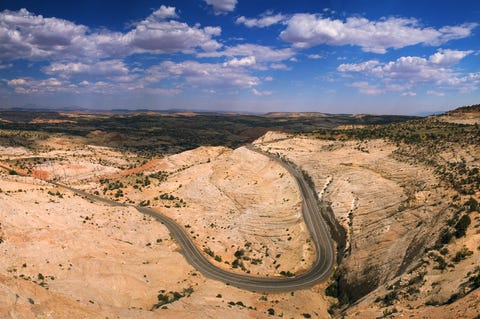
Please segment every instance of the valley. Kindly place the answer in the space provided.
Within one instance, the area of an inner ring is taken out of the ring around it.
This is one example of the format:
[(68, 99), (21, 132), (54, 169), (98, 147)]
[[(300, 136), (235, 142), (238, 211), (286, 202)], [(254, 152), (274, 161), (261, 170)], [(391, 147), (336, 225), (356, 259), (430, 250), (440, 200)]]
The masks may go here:
[[(244, 318), (374, 318), (404, 316), (428, 318), (478, 317), (480, 248), (480, 217), (478, 213), (480, 153), (480, 111), (474, 106), (428, 118), (323, 116), (278, 114), (262, 117), (234, 115), (181, 115), (41, 113), (31, 117), (1, 113), (0, 138), (0, 248), (5, 257), (0, 261), (0, 313), (10, 318), (66, 317), (68, 313), (79, 318), (214, 318), (221, 317)], [(181, 228), (205, 259), (216, 268), (240, 277), (247, 276), (285, 282), (303, 277), (322, 256), (303, 211), (306, 192), (312, 192), (310, 205), (321, 212), (334, 246), (336, 264), (322, 279), (296, 289), (241, 289), (204, 274), (185, 259), (185, 251), (164, 224), (139, 211), (148, 210), (169, 217)], [(101, 202), (72, 191), (69, 187), (112, 201)], [(173, 128), (190, 122), (181, 133)]]

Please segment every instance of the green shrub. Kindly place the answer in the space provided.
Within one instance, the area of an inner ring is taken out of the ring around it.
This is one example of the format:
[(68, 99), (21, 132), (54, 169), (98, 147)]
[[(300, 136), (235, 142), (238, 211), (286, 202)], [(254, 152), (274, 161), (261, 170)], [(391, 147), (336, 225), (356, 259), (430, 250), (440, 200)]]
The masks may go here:
[(456, 224), (455, 227), (456, 232), (455, 233), (456, 238), (458, 238), (462, 237), (466, 235), (466, 231), (468, 227), (471, 223), (471, 220), (469, 216), (467, 215), (463, 215)]
[(455, 256), (452, 260), (456, 263), (457, 263), (465, 259), (473, 254), (474, 253), (465, 247), (464, 247), (459, 251), (457, 252)]
[(464, 204), (469, 207), (469, 212), (477, 211), (479, 206), (477, 201), (474, 198), (470, 197), (468, 201)]
[(338, 287), (338, 283), (337, 281), (333, 281), (326, 289), (325, 291), (326, 295), (331, 297), (338, 298), (338, 294), (339, 292)]

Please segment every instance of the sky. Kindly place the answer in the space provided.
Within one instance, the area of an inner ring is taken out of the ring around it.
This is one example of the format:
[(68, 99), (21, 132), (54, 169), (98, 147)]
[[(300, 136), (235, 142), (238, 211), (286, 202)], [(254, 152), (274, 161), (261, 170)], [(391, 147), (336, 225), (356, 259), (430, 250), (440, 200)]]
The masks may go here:
[(480, 103), (480, 2), (471, 0), (440, 1), (420, 0), (332, 0), (328, 1), (296, 0), (180, 0), (176, 1), (138, 0), (133, 1), (91, 0), (0, 0), (0, 108), (34, 105), (54, 108), (74, 106), (96, 110), (113, 109), (172, 109), (250, 112), (262, 113), (275, 111), (343, 113), (398, 114), (418, 114), (440, 111)]

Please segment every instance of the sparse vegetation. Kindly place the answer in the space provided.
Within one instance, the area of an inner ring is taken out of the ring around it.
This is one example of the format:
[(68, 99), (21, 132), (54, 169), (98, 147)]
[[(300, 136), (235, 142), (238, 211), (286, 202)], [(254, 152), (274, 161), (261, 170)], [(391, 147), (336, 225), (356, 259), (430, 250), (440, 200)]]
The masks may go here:
[[(438, 188), (450, 190), (440, 205), (440, 196), (432, 200), (435, 195), (415, 182), (409, 180), (401, 185), (408, 199), (402, 202), (395, 218), (403, 219), (423, 208), (432, 216), (441, 211), (440, 217), (412, 223), (412, 228), (420, 228), (427, 223), (432, 226), (431, 236), (416, 237), (408, 248), (416, 252), (410, 255), (408, 250), (403, 257), (405, 265), (398, 273), (398, 277), (389, 281), (388, 286), (365, 273), (375, 289), (376, 285), (388, 288), (376, 301), (386, 317), (396, 313), (399, 302), (414, 301), (424, 294), (431, 279), (431, 271), (436, 276), (446, 276), (470, 263), (467, 259), (474, 253), (465, 247), (458, 251), (457, 247), (467, 240), (466, 235), (476, 231), (469, 227), (472, 222), (478, 224), (478, 203), (475, 197), (479, 189), (479, 170), (471, 164), (473, 151), (469, 154), (456, 154), (455, 150), (479, 145), (479, 126), (451, 124), (432, 120), (419, 119), (408, 122), (336, 131), (329, 129), (340, 123), (350, 121), (381, 124), (391, 119), (376, 117), (354, 119), (338, 116), (328, 120), (300, 118), (297, 122), (282, 117), (283, 125), (265, 117), (245, 116), (236, 117), (209, 115), (201, 118), (208, 121), (201, 126), (217, 121), (231, 124), (228, 130), (215, 124), (210, 128), (199, 128), (197, 123), (184, 116), (165, 116), (176, 123), (187, 124), (184, 132), (180, 132), (170, 123), (162, 127), (166, 120), (159, 116), (125, 115), (120, 118), (112, 117), (83, 119), (69, 127), (48, 123), (32, 126), (27, 123), (6, 123), (0, 131), (0, 141), (8, 144), (39, 148), (38, 141), (59, 133), (83, 138), (93, 144), (108, 146), (127, 152), (131, 151), (139, 159), (116, 165), (125, 169), (135, 169), (150, 162), (151, 156), (159, 156), (193, 148), (199, 145), (223, 145), (234, 147), (251, 140), (261, 132), (285, 125), (287, 129), (296, 132), (317, 130), (312, 136), (341, 143), (348, 141), (358, 156), (369, 156), (375, 153), (375, 146), (369, 140), (375, 138), (385, 139), (397, 147), (393, 154), (394, 158), (403, 163), (425, 167), (438, 178)], [(179, 177), (174, 187), (170, 187), (180, 174), (191, 166), (185, 165), (177, 170), (140, 173), (109, 175), (122, 177), (100, 179), (100, 186), (96, 186), (95, 194), (110, 198), (115, 198), (134, 205), (172, 208), (169, 212), (177, 213), (186, 205), (178, 182), (187, 183)], [(247, 273), (262, 268), (249, 266), (263, 264), (273, 270), (273, 274), (288, 277), (296, 276), (285, 253), (281, 254), (276, 251), (277, 247), (270, 246), (261, 251), (256, 242), (252, 241), (220, 251), (216, 243), (211, 245), (216, 251), (203, 246), (203, 252), (225, 268), (238, 268)], [(480, 286), (480, 272), (471, 271), (464, 276), (458, 292), (454, 292), (446, 303), (452, 302)], [(192, 287), (177, 291), (159, 290), (157, 302), (151, 309), (160, 309), (182, 298), (190, 296), (193, 291)], [(88, 134), (95, 125), (106, 131), (123, 135), (123, 141), (92, 140)], [(349, 285), (339, 276), (325, 290), (325, 295), (341, 299)], [(8, 160), (15, 173), (27, 171), (35, 165), (44, 163), (45, 159), (36, 158), (31, 160)], [(192, 220), (184, 226), (194, 239), (201, 238), (200, 245), (210, 244), (210, 238), (203, 240), (197, 228), (197, 220)], [(273, 307), (278, 300), (271, 299), (262, 308), (263, 315), (284, 316), (281, 312), (284, 308)], [(49, 277), (34, 270), (30, 276), (42, 286), (48, 288)], [(90, 226), (106, 218), (99, 215), (82, 217), (80, 221)], [(297, 240), (296, 233), (287, 229), (280, 239), (284, 242)], [(220, 304), (243, 308), (247, 306), (241, 301), (216, 300)], [(225, 223), (208, 221), (207, 226), (211, 232), (225, 228)], [(312, 187), (319, 177), (305, 170), (304, 175)], [(360, 228), (362, 224), (353, 223), (354, 214), (350, 212), (346, 220), (350, 227)], [(380, 170), (386, 178), (397, 182), (403, 171), (394, 176)], [(28, 130), (18, 135), (18, 142), (12, 136), (14, 127)], [(296, 316), (317, 317), (316, 313), (309, 314), (297, 309)], [(54, 190), (48, 192), (49, 196), (61, 198), (66, 195)], [(445, 300), (437, 301), (436, 297), (426, 302), (433, 305), (444, 304)], [(422, 261), (417, 268), (412, 270), (412, 260)], [(348, 298), (345, 303), (339, 302), (338, 310), (348, 306)], [(152, 246), (156, 237), (150, 237), (146, 246)], [(345, 163), (346, 169), (354, 169), (356, 164)], [(34, 139), (32, 135), (44, 129), (39, 138)], [(8, 196), (18, 191), (9, 189), (3, 196)], [(135, 245), (133, 241), (120, 240), (122, 244)], [(436, 285), (442, 285), (444, 279), (436, 279)], [(144, 191), (148, 198), (135, 196)], [(29, 272), (36, 266), (29, 262)], [(285, 180), (284, 172), (276, 177)], [(119, 124), (113, 128), (109, 127), (113, 122)], [(157, 239), (157, 244), (162, 243), (163, 239)], [(250, 129), (255, 129), (255, 133), (250, 134)], [(444, 203), (451, 206), (446, 210)], [(425, 254), (424, 247), (430, 247)], [(220, 293), (215, 298), (223, 298)], [(86, 123), (90, 129), (83, 128)], [(373, 274), (377, 269), (371, 268)], [(334, 312), (334, 306), (329, 311)]]
[(460, 238), (460, 237), (464, 237), (466, 235), (466, 231), (468, 227), (471, 223), (471, 220), (469, 216), (467, 215), (463, 215), (456, 224), (454, 228), (455, 228), (455, 237)]
[(459, 251), (458, 251), (452, 259), (453, 262), (457, 263), (465, 259), (473, 254), (474, 253), (465, 247), (464, 247)]
[(393, 305), (394, 301), (398, 299), (398, 294), (396, 291), (392, 291), (388, 293), (382, 298), (378, 297), (375, 301), (376, 302), (380, 302), (384, 305), (382, 306), (389, 306)]
[(193, 292), (194, 291), (192, 287), (190, 287), (182, 290), (182, 292), (170, 291), (168, 293), (164, 290), (161, 290), (157, 297), (158, 301), (155, 305), (152, 306), (152, 310), (158, 309), (167, 304), (173, 303), (174, 302), (180, 299), (185, 297), (189, 297)]

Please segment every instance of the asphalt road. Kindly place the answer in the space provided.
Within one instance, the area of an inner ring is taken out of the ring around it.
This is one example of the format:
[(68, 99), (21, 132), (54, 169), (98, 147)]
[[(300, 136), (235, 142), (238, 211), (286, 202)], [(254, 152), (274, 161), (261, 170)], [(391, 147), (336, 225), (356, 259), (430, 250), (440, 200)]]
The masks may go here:
[[(316, 249), (316, 259), (311, 268), (306, 272), (293, 277), (256, 277), (234, 273), (221, 269), (211, 263), (197, 247), (183, 228), (171, 219), (147, 207), (133, 206), (141, 213), (152, 217), (165, 225), (181, 247), (184, 256), (190, 264), (208, 278), (214, 279), (242, 289), (265, 292), (279, 292), (303, 289), (310, 287), (329, 278), (333, 268), (335, 258), (332, 239), (318, 206), (313, 192), (301, 173), (290, 164), (283, 161), (270, 154), (257, 149), (250, 145), (246, 148), (272, 158), (283, 166), (295, 179), (303, 199), (302, 210), (304, 220), (309, 230)], [(132, 206), (90, 194), (84, 191), (55, 182), (50, 182), (55, 185), (97, 202), (102, 202), (110, 205), (127, 207)]]

